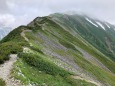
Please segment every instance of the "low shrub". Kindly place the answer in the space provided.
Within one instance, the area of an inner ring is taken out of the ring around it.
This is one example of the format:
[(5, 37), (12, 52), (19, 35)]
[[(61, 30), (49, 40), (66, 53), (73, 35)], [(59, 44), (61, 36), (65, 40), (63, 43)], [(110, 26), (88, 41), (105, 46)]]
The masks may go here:
[(38, 52), (42, 54), (44, 54), (43, 51), (42, 52), (38, 46), (30, 46), (31, 49)]
[(1, 78), (0, 81), (0, 86), (6, 86), (5, 84), (5, 80), (4, 82)]
[(52, 75), (59, 75), (63, 77), (70, 75), (70, 73), (61, 68), (54, 64), (50, 62), (45, 59), (44, 59), (37, 55), (33, 54), (27, 54), (21, 53), (20, 52), (19, 57), (24, 58), (22, 59), (30, 65), (38, 68), (39, 70)]
[(8, 60), (9, 59), (8, 55), (11, 54), (15, 54), (19, 52), (22, 52), (23, 51), (22, 46), (17, 43), (13, 42), (7, 42), (0, 44), (0, 64), (4, 62), (4, 60)]

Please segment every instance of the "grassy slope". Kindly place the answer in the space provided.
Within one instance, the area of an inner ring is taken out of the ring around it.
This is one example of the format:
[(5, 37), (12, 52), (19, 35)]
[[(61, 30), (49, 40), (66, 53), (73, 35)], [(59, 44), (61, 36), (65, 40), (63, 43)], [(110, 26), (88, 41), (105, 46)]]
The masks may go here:
[[(70, 76), (70, 74), (67, 70), (66, 72), (65, 70), (50, 62), (45, 59), (43, 59), (39, 56), (36, 57), (36, 55), (28, 54), (26, 54), (22, 53), (22, 49), (23, 46), (29, 47), (29, 45), (27, 44), (30, 44), (26, 42), (23, 37), (22, 38), (20, 34), (23, 30), (27, 30), (31, 28), (28, 27), (22, 26), (18, 28), (17, 28), (7, 35), (1, 42), (1, 47), (4, 51), (4, 49), (7, 50), (6, 48), (8, 48), (8, 52), (2, 51), (1, 55), (5, 55), (4, 59), (5, 58), (6, 59), (10, 53), (20, 53), (22, 54), (19, 54), (19, 62), (18, 60), (15, 64), (15, 67), (12, 73), (12, 75), (16, 78), (20, 79), (25, 85), (31, 84), (42, 85), (44, 86), (45, 84), (50, 85), (54, 84), (54, 86), (60, 86), (58, 85), (67, 86), (74, 86), (71, 84), (78, 85), (76, 84), (81, 84), (81, 86), (87, 86), (91, 85), (89, 86), (94, 86), (93, 84), (80, 80), (77, 81), (79, 82), (80, 83), (75, 83), (75, 82), (70, 80), (70, 78), (66, 79), (66, 78)], [(35, 50), (40, 53), (43, 54), (42, 51), (39, 50), (39, 48), (36, 48), (30, 47), (31, 49)], [(35, 75), (39, 75), (40, 76), (35, 76)], [(35, 32), (34, 28), (33, 31), (34, 32)], [(19, 69), (16, 68), (19, 67)], [(78, 80), (76, 80), (74, 80), (76, 81)]]
[[(113, 51), (115, 50), (114, 47), (115, 49), (114, 45), (115, 41), (113, 35), (113, 33), (111, 36), (110, 31), (106, 26), (107, 25), (104, 25), (107, 30), (108, 31), (104, 31), (101, 27), (98, 27), (98, 28), (93, 25), (86, 20), (83, 16), (79, 15), (71, 15), (73, 16), (66, 15), (57, 14), (53, 15), (54, 18), (58, 18), (58, 19), (57, 21), (61, 24), (67, 28), (65, 29), (68, 29), (71, 33), (73, 30), (74, 34), (76, 32), (80, 34), (80, 36), (81, 36), (94, 46), (96, 48), (106, 55), (110, 58), (115, 61), (115, 57), (113, 53), (111, 53), (106, 43), (105, 37), (106, 37), (108, 38), (110, 43), (111, 43), (111, 47)], [(95, 23), (95, 21), (93, 19), (89, 18), (91, 20)], [(115, 32), (114, 29), (112, 33)], [(87, 15), (86, 17), (88, 18)]]
[[(47, 27), (45, 27), (45, 30), (42, 30), (42, 29), (39, 25), (35, 24), (35, 27), (20, 27), (16, 29), (7, 36), (1, 41), (2, 44), (6, 43), (10, 43), (13, 42), (20, 45), (21, 46), (26, 46), (35, 51), (39, 53), (35, 53), (34, 52), (35, 56), (31, 54), (26, 54), (22, 53), (22, 55), (18, 55), (23, 58), (21, 58), (15, 63), (15, 67), (12, 74), (14, 77), (19, 79), (26, 85), (30, 83), (33, 84), (38, 84), (42, 85), (46, 84), (48, 85), (52, 85), (52, 83), (56, 83), (53, 85), (58, 86), (79, 86), (77, 85), (84, 86), (94, 86), (93, 84), (80, 80), (75, 80), (70, 78), (71, 73), (69, 73), (60, 67), (51, 62), (46, 59), (43, 59), (42, 56), (49, 58), (42, 52), (43, 47), (44, 48), (47, 49), (48, 46), (50, 51), (51, 50), (52, 50), (58, 54), (64, 56), (68, 55), (72, 56), (75, 62), (83, 69), (93, 75), (99, 80), (102, 82), (112, 84), (110, 85), (114, 85), (115, 84), (114, 81), (115, 77), (113, 76), (108, 72), (107, 72), (100, 68), (90, 63), (83, 58), (81, 54), (75, 47), (75, 46), (79, 46), (80, 47), (98, 59), (107, 67), (114, 73), (115, 73), (115, 68), (114, 70), (115, 63), (112, 61), (106, 58), (105, 56), (98, 52), (93, 48), (89, 45), (90, 46), (87, 46), (79, 39), (73, 36), (73, 35), (66, 31), (54, 22), (45, 17), (44, 17), (40, 24), (47, 22)], [(58, 49), (52, 45), (52, 46), (46, 43), (48, 45), (44, 46), (45, 41), (46, 40), (38, 36), (38, 34), (41, 34), (47, 38), (55, 44), (57, 44), (59, 43), (63, 45), (69, 50), (66, 53), (64, 50)], [(32, 32), (28, 32), (27, 37), (31, 43), (31, 44), (35, 46), (36, 47), (30, 47), (26, 41), (20, 35), (22, 29), (30, 29), (34, 30)], [(72, 58), (68, 58), (66, 59), (70, 59)], [(20, 52), (18, 51), (17, 51), (18, 53)], [(61, 72), (56, 72), (59, 71)], [(101, 74), (100, 76), (98, 75)], [(37, 55), (39, 56), (36, 56)], [(40, 64), (37, 64), (38, 63)], [(40, 76), (37, 76), (38, 75)]]
[[(93, 48), (90, 45), (90, 47), (85, 45), (85, 44), (78, 39), (74, 37), (68, 32), (64, 30), (59, 26), (53, 22), (49, 20), (49, 21), (47, 19), (47, 23), (48, 21), (49, 23), (49, 25), (46, 25), (50, 27), (47, 27), (46, 32), (39, 30), (38, 32), (45, 34), (45, 36), (51, 38), (49, 37), (56, 36), (54, 37), (60, 41), (61, 40), (63, 40), (65, 43), (65, 44), (61, 42), (63, 44), (68, 48), (71, 48), (77, 52), (78, 52), (78, 51), (74, 49), (74, 47), (70, 44), (68, 45), (67, 43), (70, 43), (70, 40), (72, 44), (73, 42), (73, 44), (78, 46), (85, 50), (92, 55), (98, 59), (107, 67), (114, 73), (115, 73), (115, 68), (114, 70), (115, 63), (112, 61), (108, 59), (102, 54), (98, 52)], [(80, 56), (75, 54), (76, 53), (71, 52), (67, 52), (71, 55), (73, 55), (74, 58), (75, 56), (75, 61), (76, 61), (78, 65), (86, 71), (87, 71), (98, 78), (98, 80), (102, 80), (100, 81), (107, 83), (111, 83), (111, 85), (114, 85), (115, 84), (114, 81), (115, 77), (108, 72), (104, 71), (104, 70), (99, 68), (92, 64), (87, 61)], [(61, 49), (59, 53), (58, 51), (58, 54), (64, 55), (68, 54), (66, 52), (65, 54), (62, 49), (62, 52)], [(31, 41), (32, 39), (31, 38), (36, 38), (35, 36), (35, 32), (34, 35), (31, 35), (35, 37), (30, 37)], [(41, 37), (41, 42), (44, 43), (44, 41)], [(58, 32), (56, 33), (60, 34), (60, 36), (55, 33), (53, 32)], [(36, 40), (40, 38), (38, 36), (37, 39)], [(37, 32), (36, 34), (38, 34)], [(57, 54), (57, 50), (56, 52)], [(61, 53), (63, 52), (63, 54)], [(100, 74), (102, 75), (99, 75)]]
[(115, 63), (112, 61), (108, 59), (106, 59), (108, 58), (102, 55), (102, 54), (98, 52), (93, 48), (91, 46), (87, 46), (79, 39), (75, 37), (68, 32), (64, 30), (60, 27), (58, 25), (56, 26), (54, 22), (52, 25), (52, 23), (48, 26), (52, 26), (53, 27), (49, 29), (51, 30), (47, 30), (50, 32), (54, 32), (55, 30), (59, 35), (60, 33), (62, 37), (60, 37), (55, 34), (54, 35), (58, 37), (59, 40), (59, 38), (65, 41), (67, 41), (73, 43), (75, 45), (79, 46), (80, 47), (92, 55), (98, 59), (112, 71), (115, 73), (115, 68), (114, 70)]
[(94, 84), (88, 83), (84, 81), (80, 80), (75, 80), (68, 77), (69, 78), (64, 78), (58, 75), (54, 76), (41, 71), (32, 66), (31, 66), (26, 63), (21, 59), (19, 60), (18, 61), (15, 65), (15, 66), (19, 67), (22, 73), (27, 78), (22, 77), (24, 76), (18, 75), (15, 73), (20, 71), (18, 69), (14, 69), (14, 70), (13, 74), (15, 78), (20, 79), (24, 84), (28, 85), (28, 83), (29, 83), (42, 86), (46, 85), (51, 86), (51, 85), (56, 86), (79, 86), (77, 85), (82, 86), (95, 86)]

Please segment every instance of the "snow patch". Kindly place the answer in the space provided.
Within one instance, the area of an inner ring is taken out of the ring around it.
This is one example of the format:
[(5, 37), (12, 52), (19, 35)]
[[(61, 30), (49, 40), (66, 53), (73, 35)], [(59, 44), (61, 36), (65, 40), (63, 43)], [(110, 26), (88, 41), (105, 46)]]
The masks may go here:
[(105, 23), (108, 28), (110, 28), (110, 26), (106, 23)]
[(95, 26), (98, 27), (98, 25), (97, 25), (90, 20), (91, 19), (85, 18), (86, 20)]
[(106, 30), (104, 26), (99, 22), (95, 22), (104, 30)]

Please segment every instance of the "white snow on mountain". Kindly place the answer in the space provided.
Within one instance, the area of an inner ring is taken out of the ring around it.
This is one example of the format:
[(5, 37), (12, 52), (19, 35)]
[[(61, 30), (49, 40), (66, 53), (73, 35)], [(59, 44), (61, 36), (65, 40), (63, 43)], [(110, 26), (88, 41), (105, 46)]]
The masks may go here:
[(104, 26), (99, 22), (95, 22), (104, 30), (106, 30)]
[(85, 18), (86, 20), (95, 26), (98, 27), (98, 25), (97, 25), (90, 20), (91, 19)]
[(106, 23), (105, 23), (108, 28), (110, 28), (110, 26)]

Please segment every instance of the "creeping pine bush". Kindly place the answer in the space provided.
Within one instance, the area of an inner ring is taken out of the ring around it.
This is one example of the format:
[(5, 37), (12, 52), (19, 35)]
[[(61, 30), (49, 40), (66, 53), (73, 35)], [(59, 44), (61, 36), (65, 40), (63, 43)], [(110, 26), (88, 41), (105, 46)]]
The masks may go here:
[(31, 49), (38, 52), (42, 54), (44, 54), (43, 51), (40, 50), (39, 47), (35, 46), (37, 47), (33, 46), (30, 46)]
[(51, 75), (59, 75), (64, 77), (70, 75), (70, 73), (61, 68), (54, 64), (49, 61), (47, 61), (47, 60), (42, 58), (39, 56), (34, 54), (20, 53), (19, 56), (20, 57), (27, 63), (32, 66), (36, 67), (41, 71), (42, 71)]
[(0, 45), (0, 64), (4, 62), (4, 60), (8, 60), (9, 59), (8, 55), (11, 54), (15, 54), (19, 52), (22, 52), (23, 51), (22, 46), (14, 42), (6, 42), (1, 44)]
[(1, 78), (0, 81), (0, 86), (6, 86), (5, 84), (5, 80), (4, 82)]

